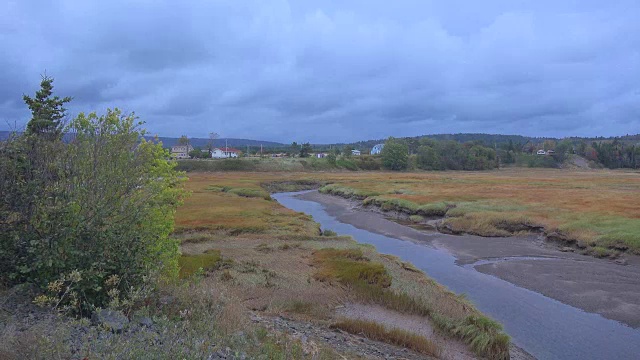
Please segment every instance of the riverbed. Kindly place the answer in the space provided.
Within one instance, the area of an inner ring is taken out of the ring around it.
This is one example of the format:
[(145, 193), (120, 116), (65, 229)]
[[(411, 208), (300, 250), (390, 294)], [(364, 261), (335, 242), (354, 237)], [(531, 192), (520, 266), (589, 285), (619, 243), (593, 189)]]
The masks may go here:
[(274, 198), (288, 208), (309, 214), (325, 229), (331, 229), (342, 235), (351, 235), (358, 242), (372, 244), (382, 253), (392, 254), (411, 262), (430, 276), (453, 291), (465, 294), (479, 309), (502, 323), (515, 344), (540, 359), (640, 359), (640, 331), (618, 321), (606, 318), (594, 312), (600, 311), (611, 318), (633, 315), (640, 300), (640, 271), (634, 264), (626, 267), (576, 254), (560, 252), (537, 243), (534, 237), (502, 238), (486, 238), (446, 235), (431, 231), (420, 231), (389, 220), (380, 214), (362, 210), (348, 200), (310, 191), (304, 192), (274, 194)]

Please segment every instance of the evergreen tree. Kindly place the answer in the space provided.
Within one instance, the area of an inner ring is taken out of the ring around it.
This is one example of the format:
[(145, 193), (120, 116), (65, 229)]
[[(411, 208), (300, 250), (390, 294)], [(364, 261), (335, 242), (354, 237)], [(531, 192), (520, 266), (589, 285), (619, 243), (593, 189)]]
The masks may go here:
[(46, 134), (50, 135), (54, 138), (58, 138), (62, 133), (62, 126), (61, 122), (66, 115), (66, 110), (63, 105), (71, 101), (72, 97), (67, 97), (61, 98), (57, 96), (52, 96), (53, 90), (53, 78), (44, 75), (40, 84), (41, 88), (36, 93), (34, 99), (27, 95), (23, 95), (23, 99), (33, 114), (27, 125), (27, 134)]
[(313, 150), (312, 147), (308, 141), (307, 143), (305, 143), (301, 146), (299, 155), (301, 158), (305, 158), (310, 156), (311, 151)]

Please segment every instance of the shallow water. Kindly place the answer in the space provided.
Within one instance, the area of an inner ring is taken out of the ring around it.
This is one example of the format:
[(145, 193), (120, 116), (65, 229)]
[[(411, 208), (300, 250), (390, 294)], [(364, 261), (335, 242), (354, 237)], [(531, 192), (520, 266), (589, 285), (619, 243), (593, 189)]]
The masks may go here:
[(478, 272), (472, 266), (460, 266), (455, 264), (455, 257), (446, 252), (427, 245), (410, 242), (370, 232), (339, 221), (325, 211), (321, 204), (293, 197), (304, 192), (272, 194), (278, 202), (290, 209), (308, 214), (325, 229), (331, 229), (342, 235), (350, 235), (359, 242), (374, 245), (379, 252), (394, 255), (412, 263), (440, 283), (457, 293), (463, 293), (482, 311), (502, 323), (514, 343), (539, 359), (640, 359), (640, 331), (596, 314), (588, 313), (537, 293), (514, 285), (498, 278)]

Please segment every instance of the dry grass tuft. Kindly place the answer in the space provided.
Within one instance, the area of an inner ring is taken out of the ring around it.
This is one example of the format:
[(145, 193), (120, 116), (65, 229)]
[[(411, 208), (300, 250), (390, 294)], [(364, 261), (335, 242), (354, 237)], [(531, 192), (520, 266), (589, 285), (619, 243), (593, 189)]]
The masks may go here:
[(438, 346), (430, 340), (422, 336), (410, 332), (395, 328), (389, 330), (384, 326), (376, 322), (350, 319), (345, 319), (331, 326), (334, 328), (340, 329), (356, 335), (362, 335), (373, 340), (384, 342), (403, 347), (413, 350), (417, 352), (439, 358), (441, 351)]

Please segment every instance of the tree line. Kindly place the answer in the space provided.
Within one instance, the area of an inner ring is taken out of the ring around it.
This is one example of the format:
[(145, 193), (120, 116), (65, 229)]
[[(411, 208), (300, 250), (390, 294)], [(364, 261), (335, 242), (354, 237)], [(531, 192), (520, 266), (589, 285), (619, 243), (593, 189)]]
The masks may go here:
[(486, 170), (496, 168), (498, 164), (495, 150), (476, 142), (460, 143), (452, 140), (440, 141), (424, 138), (420, 139), (418, 143), (412, 144), (402, 139), (389, 138), (385, 143), (381, 156), (384, 167), (391, 170), (405, 170), (409, 168), (414, 168), (426, 170)]

